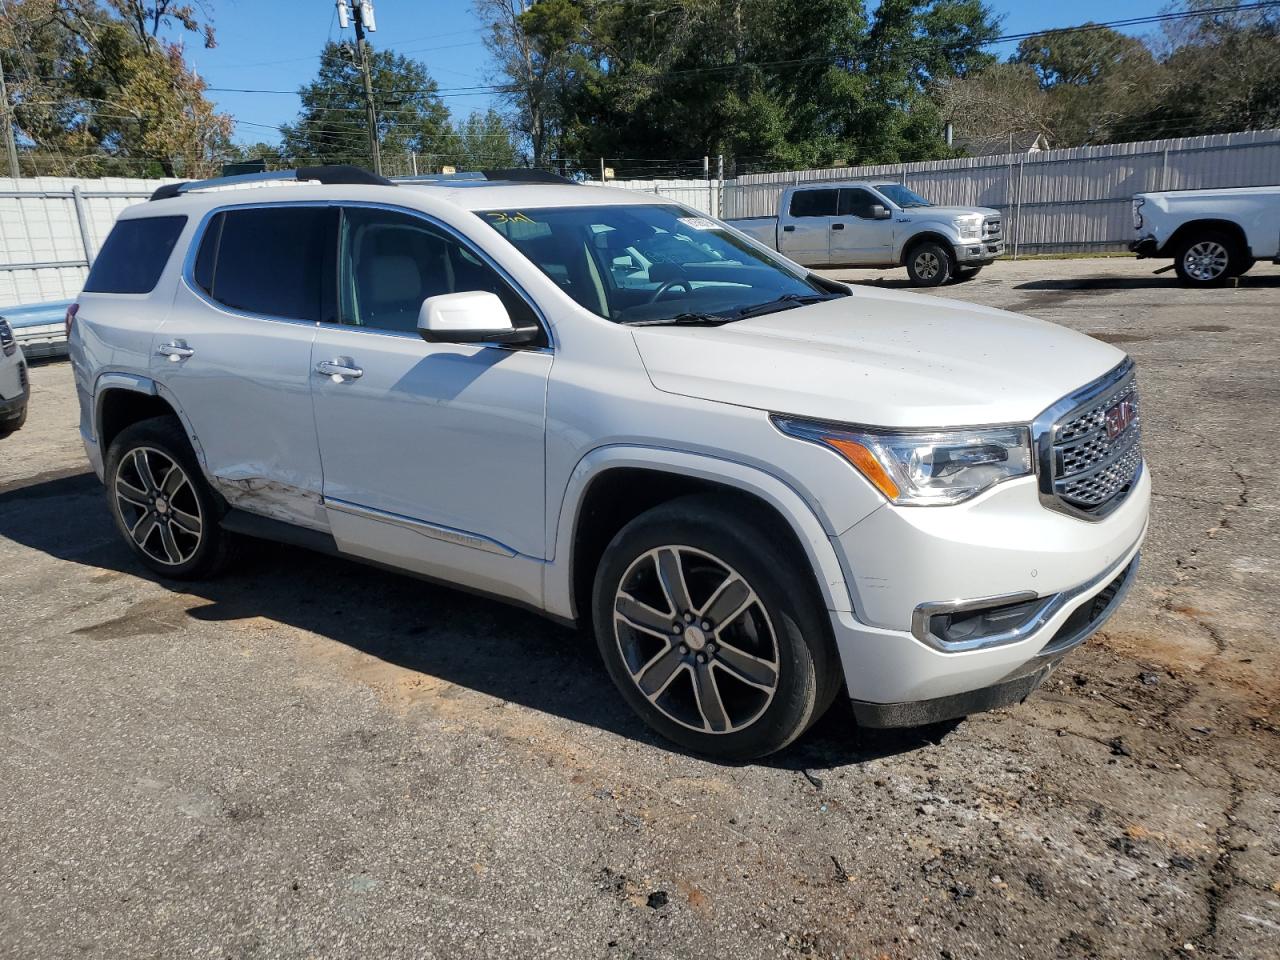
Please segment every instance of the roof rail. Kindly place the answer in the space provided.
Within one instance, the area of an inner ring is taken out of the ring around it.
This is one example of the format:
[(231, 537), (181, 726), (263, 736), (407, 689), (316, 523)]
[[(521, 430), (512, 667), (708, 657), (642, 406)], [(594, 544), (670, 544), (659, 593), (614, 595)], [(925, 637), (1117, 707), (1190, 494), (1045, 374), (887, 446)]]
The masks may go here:
[(353, 184), (393, 186), (394, 182), (355, 165), (325, 165), (298, 168), (294, 170), (262, 172), (162, 185), (153, 192), (149, 200), (161, 200), (200, 190), (262, 182), (314, 181), (323, 184)]
[(482, 173), (487, 180), (496, 180), (514, 182), (554, 184), (574, 184), (578, 182), (569, 178), (544, 170), (533, 168), (509, 168), (505, 169), (486, 170)]

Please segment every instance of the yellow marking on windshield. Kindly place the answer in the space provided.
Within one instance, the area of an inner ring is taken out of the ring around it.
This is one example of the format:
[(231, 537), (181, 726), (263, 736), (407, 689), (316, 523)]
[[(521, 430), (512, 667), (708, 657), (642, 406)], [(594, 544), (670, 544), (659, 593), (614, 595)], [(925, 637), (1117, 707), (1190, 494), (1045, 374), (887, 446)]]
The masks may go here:
[(493, 218), (494, 222), (499, 224), (512, 223), (537, 223), (522, 212), (509, 213), (498, 211), (487, 212), (486, 216)]

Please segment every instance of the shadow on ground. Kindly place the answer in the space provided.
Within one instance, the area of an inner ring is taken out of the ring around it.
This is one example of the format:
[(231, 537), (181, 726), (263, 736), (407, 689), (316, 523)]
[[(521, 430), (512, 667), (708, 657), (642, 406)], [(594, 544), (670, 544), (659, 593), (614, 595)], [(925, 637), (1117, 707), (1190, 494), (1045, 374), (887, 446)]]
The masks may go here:
[[(665, 749), (680, 749), (655, 735), (623, 705), (601, 663), (592, 638), (524, 610), (411, 577), (304, 550), (254, 541), (247, 545), (231, 573), (214, 580), (191, 582), (157, 581), (174, 594), (190, 599), (183, 616), (203, 622), (226, 622), (262, 618), (292, 626), (361, 651), (386, 662), (495, 697)], [(51, 556), (95, 569), (151, 577), (117, 536), (98, 481), (91, 472), (45, 475), (0, 491), (0, 536)], [(906, 752), (938, 742), (956, 723), (905, 731), (857, 731), (847, 699), (839, 697), (833, 709), (794, 746), (764, 762), (782, 769), (828, 768)], [(154, 624), (154, 607), (142, 604), (138, 616)], [(127, 614), (108, 625), (113, 630), (128, 630)]]

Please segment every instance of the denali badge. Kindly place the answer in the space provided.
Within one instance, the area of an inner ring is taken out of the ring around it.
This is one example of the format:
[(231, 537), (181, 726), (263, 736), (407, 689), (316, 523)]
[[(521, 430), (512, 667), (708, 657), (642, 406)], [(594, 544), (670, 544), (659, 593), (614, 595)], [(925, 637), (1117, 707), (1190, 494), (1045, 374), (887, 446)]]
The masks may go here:
[(1104, 418), (1108, 440), (1114, 440), (1126, 431), (1137, 419), (1137, 408), (1131, 399), (1122, 399), (1104, 411)]

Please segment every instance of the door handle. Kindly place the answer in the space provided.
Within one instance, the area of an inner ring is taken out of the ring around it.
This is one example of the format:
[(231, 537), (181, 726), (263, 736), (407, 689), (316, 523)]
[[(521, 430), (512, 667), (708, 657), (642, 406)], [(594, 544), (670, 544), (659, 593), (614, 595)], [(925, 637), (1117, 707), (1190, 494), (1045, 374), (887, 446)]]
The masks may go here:
[(795, 225), (784, 225), (783, 228), (783, 232), (795, 232)]
[(188, 347), (184, 341), (180, 340), (176, 340), (171, 342), (160, 345), (156, 350), (157, 355), (164, 356), (168, 358), (170, 362), (179, 362), (193, 356), (195, 352), (194, 349)]
[(832, 230), (841, 230), (845, 229), (845, 224), (841, 223), (834, 223), (830, 225)]
[(355, 365), (353, 360), (348, 357), (340, 357), (333, 360), (323, 361), (316, 364), (315, 369), (317, 373), (330, 378), (333, 382), (337, 383), (360, 378), (363, 374), (363, 370)]

